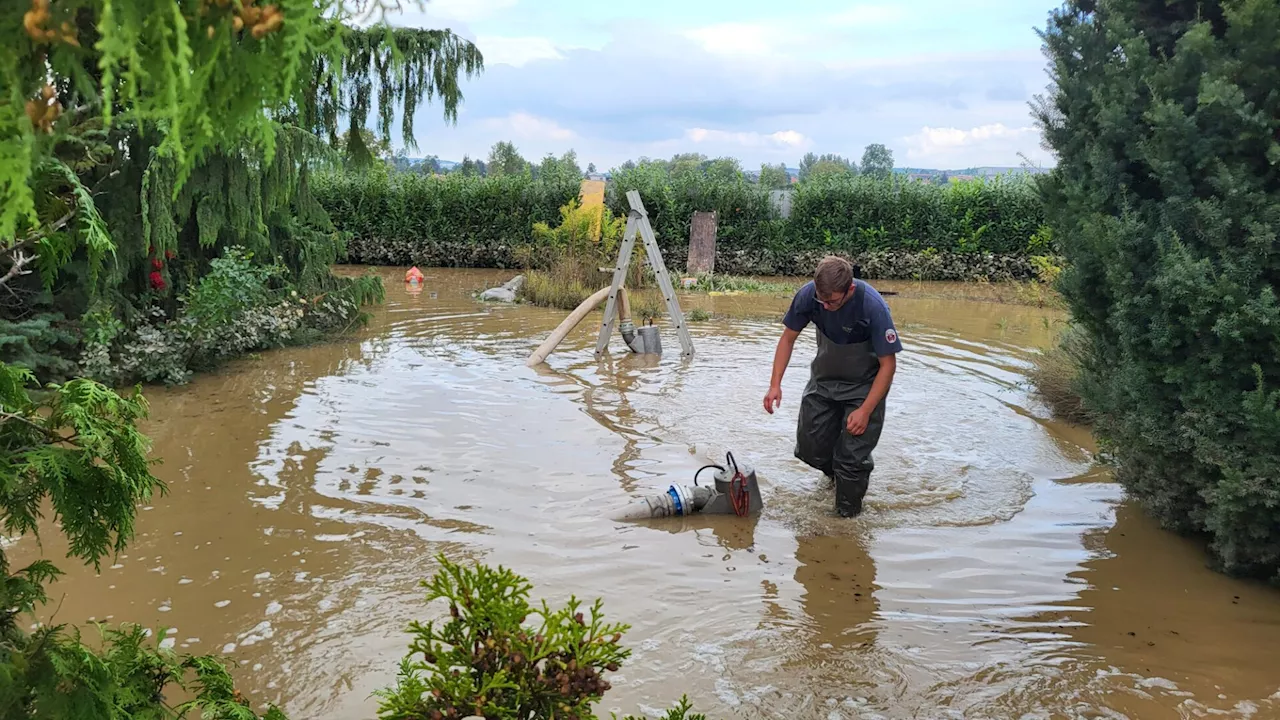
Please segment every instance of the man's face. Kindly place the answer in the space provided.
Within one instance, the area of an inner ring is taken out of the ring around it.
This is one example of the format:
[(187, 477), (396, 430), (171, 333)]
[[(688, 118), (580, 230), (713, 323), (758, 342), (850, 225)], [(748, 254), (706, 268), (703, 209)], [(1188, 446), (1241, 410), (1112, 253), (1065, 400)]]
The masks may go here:
[(821, 292), (816, 293), (817, 298), (825, 310), (830, 311), (836, 311), (847, 301), (853, 290), (853, 286), (851, 283), (843, 292), (827, 295)]

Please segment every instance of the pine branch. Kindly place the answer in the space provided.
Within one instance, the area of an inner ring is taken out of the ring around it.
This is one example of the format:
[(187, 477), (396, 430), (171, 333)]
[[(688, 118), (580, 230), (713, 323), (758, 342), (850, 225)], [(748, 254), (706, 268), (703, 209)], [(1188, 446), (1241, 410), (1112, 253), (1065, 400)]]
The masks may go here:
[[(47, 228), (41, 228), (31, 231), (26, 237), (2, 251), (13, 258), (13, 262), (8, 273), (0, 278), (0, 286), (5, 286), (11, 280), (19, 275), (30, 274), (31, 270), (23, 268), (40, 258), (39, 254), (27, 256), (23, 251), (28, 247), (51, 235), (64, 229), (75, 217), (82, 204), (73, 201), (72, 208)], [(102, 178), (90, 189), (85, 192), (85, 197), (91, 197), (96, 194), (100, 185), (107, 180), (119, 176), (120, 170), (115, 170)]]

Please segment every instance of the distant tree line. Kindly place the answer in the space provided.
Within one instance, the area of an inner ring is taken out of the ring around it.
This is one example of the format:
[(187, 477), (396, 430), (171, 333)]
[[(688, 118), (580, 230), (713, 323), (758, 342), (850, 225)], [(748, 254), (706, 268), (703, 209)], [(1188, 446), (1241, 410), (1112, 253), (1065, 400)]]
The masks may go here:
[[(677, 153), (668, 160), (641, 157), (636, 160), (628, 160), (612, 170), (611, 175), (645, 166), (659, 167), (673, 177), (692, 173), (709, 179), (726, 181), (743, 180), (770, 189), (781, 189), (812, 178), (836, 176), (862, 176), (886, 180), (894, 171), (894, 153), (883, 144), (875, 143), (866, 147), (859, 163), (834, 153), (818, 155), (810, 151), (800, 161), (797, 172), (793, 173), (784, 163), (762, 165), (758, 171), (745, 170), (738, 159), (725, 156), (712, 158), (700, 153)], [(559, 157), (549, 154), (537, 163), (527, 160), (511, 141), (501, 141), (494, 144), (485, 158), (472, 158), (467, 154), (460, 163), (444, 164), (436, 154), (420, 159), (408, 158), (403, 151), (393, 151), (387, 143), (370, 137), (363, 139), (371, 153), (395, 171), (429, 175), (459, 174), (468, 177), (498, 177), (522, 175), (537, 179), (548, 174), (583, 178), (597, 173), (596, 164), (589, 163), (585, 172), (580, 168), (576, 152), (572, 148)], [(932, 181), (943, 185), (949, 181), (946, 173), (933, 176)], [(344, 150), (340, 143), (335, 149)]]

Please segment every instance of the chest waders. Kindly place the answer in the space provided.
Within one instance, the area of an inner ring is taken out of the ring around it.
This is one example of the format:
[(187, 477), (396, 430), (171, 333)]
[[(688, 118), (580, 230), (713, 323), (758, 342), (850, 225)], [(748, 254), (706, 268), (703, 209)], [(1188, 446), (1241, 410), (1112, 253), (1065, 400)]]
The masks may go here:
[(862, 435), (853, 435), (847, 431), (847, 417), (863, 405), (879, 369), (879, 361), (872, 348), (870, 340), (844, 345), (831, 342), (820, 328), (816, 328), (817, 353), (811, 364), (811, 376), (802, 397), (798, 420), (795, 453), (797, 458), (835, 480), (835, 511), (844, 518), (860, 514), (874, 464), (872, 454), (880, 438), (885, 414), (885, 401), (881, 402), (870, 415), (866, 429)]

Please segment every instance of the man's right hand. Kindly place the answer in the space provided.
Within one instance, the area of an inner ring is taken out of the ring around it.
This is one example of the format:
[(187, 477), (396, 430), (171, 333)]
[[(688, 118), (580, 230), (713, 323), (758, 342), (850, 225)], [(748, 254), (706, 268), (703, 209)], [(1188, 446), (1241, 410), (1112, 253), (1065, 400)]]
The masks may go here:
[(770, 388), (763, 401), (765, 411), (772, 415), (776, 407), (780, 406), (782, 398), (782, 392), (780, 386), (775, 385)]

